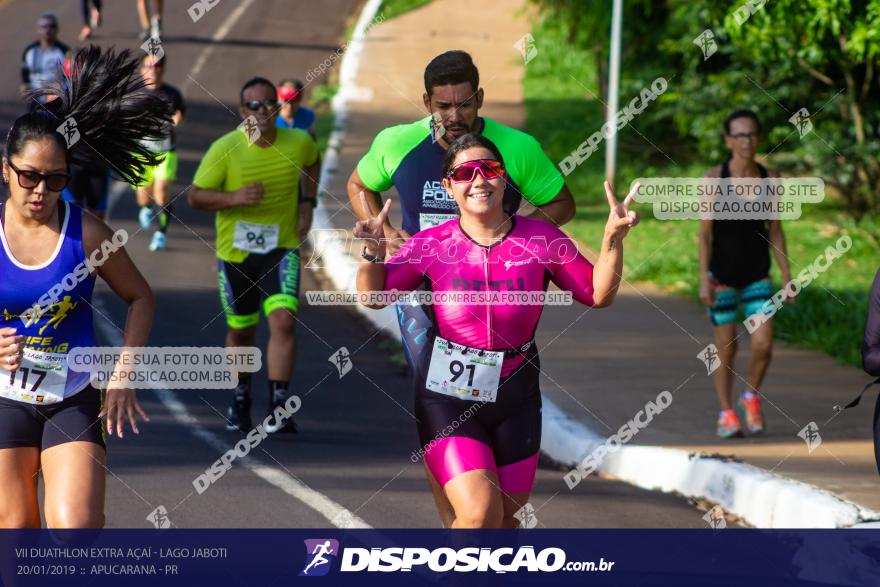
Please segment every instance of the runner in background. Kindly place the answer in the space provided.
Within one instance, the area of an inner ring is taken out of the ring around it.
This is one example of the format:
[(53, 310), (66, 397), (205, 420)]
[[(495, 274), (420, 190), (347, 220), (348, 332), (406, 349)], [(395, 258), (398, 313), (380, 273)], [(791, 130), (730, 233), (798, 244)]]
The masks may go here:
[[(877, 377), (875, 384), (880, 383), (880, 269), (875, 276), (868, 303), (868, 311), (863, 344), (861, 349), (862, 365), (867, 374)], [(880, 397), (878, 397), (875, 406), (873, 421), (874, 444), (875, 460), (878, 469), (880, 473)]]
[(81, 0), (81, 8), (84, 24), (78, 40), (83, 41), (91, 38), (94, 30), (102, 24), (102, 0)]
[(880, 270), (878, 270), (874, 280), (872, 289), (869, 295), (868, 312), (866, 323), (864, 339), (861, 352), (863, 368), (869, 374), (875, 376), (880, 377)]
[[(769, 277), (771, 247), (782, 274), (783, 283), (790, 281), (791, 275), (782, 225), (778, 220), (741, 219), (737, 220), (701, 220), (699, 229), (700, 299), (707, 306), (714, 329), (714, 337), (721, 365), (714, 371), (713, 380), (721, 409), (717, 423), (717, 435), (726, 438), (743, 436), (743, 428), (754, 435), (766, 429), (760, 403), (760, 388), (770, 363), (773, 343), (773, 322), (771, 317), (751, 335), (751, 349), (746, 386), (734, 404), (732, 397), (735, 360), (737, 345), (738, 303), (742, 303), (745, 316), (755, 314), (771, 298), (773, 291)], [(749, 110), (736, 110), (724, 120), (725, 142), (730, 154), (724, 163), (711, 169), (704, 175), (708, 178), (777, 177), (755, 161), (760, 138), (760, 125), (757, 115)], [(786, 297), (785, 303), (794, 303), (794, 298)]]
[(98, 219), (104, 219), (107, 207), (111, 174), (109, 167), (104, 163), (95, 162), (87, 164), (71, 164), (70, 169), (71, 178), (69, 185), (63, 190), (61, 198), (65, 201), (72, 202), (95, 215)]
[(276, 126), (284, 128), (298, 128), (306, 131), (314, 138), (316, 134), (315, 124), (317, 116), (313, 110), (302, 105), (304, 86), (300, 80), (292, 79), (279, 81), (278, 90), (278, 95), (281, 106), (276, 121)]
[[(317, 141), (315, 127), (316, 115), (314, 111), (302, 105), (304, 94), (304, 86), (302, 82), (296, 79), (289, 79), (279, 82), (278, 91), (279, 100), (281, 104), (275, 125), (280, 128), (298, 128), (309, 133)], [(307, 187), (303, 184), (308, 180), (304, 176), (301, 180), (300, 193), (301, 198), (307, 191)]]
[[(307, 133), (301, 130), (275, 127), (275, 116), (279, 106), (275, 87), (268, 79), (257, 77), (246, 82), (240, 92), (240, 115), (244, 124), (213, 142), (197, 169), (188, 198), (191, 207), (216, 213), (216, 243), (219, 289), (228, 327), (226, 341), (228, 347), (254, 346), (261, 307), (268, 320), (270, 333), (266, 359), (269, 383), (268, 414), (287, 401), (295, 360), (300, 267), (299, 245), (310, 229), (320, 170), (317, 145)], [(251, 373), (241, 373), (228, 410), (227, 429), (246, 432), (251, 429)], [(267, 432), (297, 432), (296, 424), (291, 417), (280, 428), (267, 426)], [(305, 196), (299, 197), (300, 179), (307, 178)]]
[(145, 54), (141, 61), (141, 74), (146, 83), (147, 89), (167, 102), (173, 113), (172, 120), (163, 139), (146, 143), (144, 146), (153, 152), (160, 153), (163, 158), (160, 164), (148, 168), (140, 182), (136, 186), (136, 195), (139, 208), (138, 221), (142, 228), (148, 229), (155, 217), (159, 228), (154, 232), (149, 247), (150, 251), (164, 250), (167, 246), (167, 230), (172, 210), (170, 199), (170, 188), (177, 176), (178, 158), (176, 150), (176, 127), (182, 124), (186, 109), (185, 101), (180, 91), (174, 87), (164, 82), (167, 54), (157, 60), (153, 55)]
[[(108, 226), (74, 205), (58, 201), (69, 180), (70, 163), (89, 164), (104, 160), (122, 180), (133, 180), (154, 157), (139, 141), (160, 135), (168, 116), (167, 105), (142, 89), (138, 75), (138, 61), (126, 52), (116, 53), (93, 47), (79, 52), (72, 67), (72, 83), (47, 84), (37, 97), (52, 97), (45, 107), (17, 118), (8, 133), (2, 171), (11, 195), (0, 205), (0, 366), (4, 370), (0, 382), (0, 482), (4, 493), (0, 505), (0, 526), (7, 528), (39, 528), (41, 524), (38, 487), (40, 474), (43, 478), (45, 523), (50, 528), (102, 528), (106, 479), (105, 433), (100, 420), (106, 416), (106, 432), (123, 437), (126, 420), (137, 434), (137, 415), (145, 419), (133, 389), (112, 387), (105, 394), (90, 385), (90, 374), (67, 369), (67, 355), (72, 349), (95, 346), (91, 298), (97, 275), (128, 305), (122, 345), (128, 347), (145, 346), (155, 313), (152, 291)], [(81, 136), (75, 143), (55, 130), (67, 119), (74, 118)], [(104, 260), (92, 273), (80, 273), (88, 258)], [(61, 281), (66, 285), (62, 298), (44, 299)], [(109, 252), (108, 242), (119, 247)]]
[(145, 40), (151, 37), (156, 38), (161, 38), (161, 28), (164, 0), (137, 0), (137, 11), (141, 29), (140, 40)]
[[(39, 39), (28, 45), (23, 52), (21, 70), (21, 91), (23, 95), (31, 91), (38, 91), (44, 88), (51, 81), (57, 79), (58, 71), (62, 67), (70, 48), (58, 40), (59, 26), (57, 17), (53, 13), (47, 12), (41, 15), (37, 23), (39, 35)], [(31, 98), (44, 103), (49, 99), (50, 95), (43, 95), (38, 98)]]

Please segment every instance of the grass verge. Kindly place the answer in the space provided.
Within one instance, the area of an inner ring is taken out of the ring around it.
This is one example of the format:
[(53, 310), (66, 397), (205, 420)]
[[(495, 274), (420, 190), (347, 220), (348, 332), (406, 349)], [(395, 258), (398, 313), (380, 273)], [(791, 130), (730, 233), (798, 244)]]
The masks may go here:
[(386, 20), (392, 19), (405, 13), (425, 5), (431, 2), (431, 0), (385, 0), (382, 4), (378, 13), (382, 15)]
[[(868, 218), (857, 224), (846, 214), (842, 204), (830, 199), (807, 208), (800, 219), (784, 223), (793, 276), (805, 267), (845, 233), (853, 239), (853, 247), (798, 296), (796, 305), (785, 306), (775, 315), (776, 337), (805, 348), (824, 351), (848, 364), (860, 366), (859, 345), (863, 336), (869, 289), (880, 262), (880, 249), (873, 235), (880, 234), (880, 218)], [(604, 123), (604, 107), (598, 96), (594, 56), (567, 43), (561, 29), (550, 20), (540, 20), (532, 26), (539, 53), (526, 67), (524, 90), (528, 132), (538, 138), (553, 161), (560, 161)], [(625, 278), (629, 281), (650, 281), (670, 293), (698, 299), (697, 221), (661, 221), (654, 219), (649, 206), (635, 206), (643, 221), (626, 241)], [(650, 176), (698, 176), (717, 162), (693, 160), (686, 152), (663, 153), (651, 145), (650, 137), (640, 137), (637, 120), (619, 133), (618, 190), (622, 192), (635, 178)], [(578, 210), (575, 220), (565, 227), (572, 235), (594, 248), (599, 246), (608, 212), (603, 191), (605, 144), (566, 179), (576, 199)], [(782, 287), (780, 274), (774, 263), (771, 277), (776, 287)], [(632, 98), (621, 95), (621, 105)]]

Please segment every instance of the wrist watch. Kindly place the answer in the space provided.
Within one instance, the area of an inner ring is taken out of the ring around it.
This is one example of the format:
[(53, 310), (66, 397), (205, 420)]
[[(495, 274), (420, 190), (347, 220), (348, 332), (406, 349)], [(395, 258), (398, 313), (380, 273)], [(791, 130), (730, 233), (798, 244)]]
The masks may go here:
[(361, 254), (362, 258), (372, 263), (383, 263), (385, 258), (376, 255), (372, 255), (367, 252), (367, 248), (368, 247), (364, 246)]

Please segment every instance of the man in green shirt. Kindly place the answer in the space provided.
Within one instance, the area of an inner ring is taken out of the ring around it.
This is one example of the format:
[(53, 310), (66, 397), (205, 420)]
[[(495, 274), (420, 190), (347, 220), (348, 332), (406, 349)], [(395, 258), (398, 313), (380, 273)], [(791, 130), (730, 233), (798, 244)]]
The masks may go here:
[[(191, 207), (216, 212), (216, 246), (220, 295), (228, 326), (226, 347), (254, 346), (261, 303), (269, 324), (270, 336), (266, 356), (269, 384), (269, 412), (286, 401), (295, 358), (296, 342), (295, 331), (300, 275), (300, 258), (298, 247), (310, 228), (320, 172), (317, 145), (307, 133), (298, 129), (275, 128), (275, 117), (278, 107), (276, 88), (268, 79), (257, 77), (245, 82), (240, 94), (240, 112), (242, 124), (213, 143), (198, 166), (188, 200)], [(228, 415), (227, 429), (245, 431), (251, 428), (250, 374), (240, 374)], [(283, 425), (275, 423), (267, 427), (267, 432), (296, 432), (296, 426), (291, 418)], [(305, 178), (303, 195), (299, 194), (301, 177)]]

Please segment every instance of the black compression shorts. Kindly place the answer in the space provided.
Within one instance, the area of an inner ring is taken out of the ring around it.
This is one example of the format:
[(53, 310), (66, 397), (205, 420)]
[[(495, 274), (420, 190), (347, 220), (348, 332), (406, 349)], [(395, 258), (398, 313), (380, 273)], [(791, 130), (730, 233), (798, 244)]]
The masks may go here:
[(86, 441), (105, 446), (104, 428), (102, 420), (97, 417), (102, 408), (102, 392), (89, 385), (85, 389), (55, 404), (37, 405), (0, 397), (0, 449), (9, 448), (35, 447), (44, 450), (60, 444), (76, 441)]
[(530, 492), (534, 479), (539, 455), (541, 435), (541, 398), (539, 384), (540, 367), (535, 344), (529, 349), (527, 361), (509, 376), (501, 379), (495, 403), (483, 403), (461, 399), (427, 390), (424, 385), (433, 344), (426, 344), (419, 358), (415, 405), (419, 438), (426, 463), (437, 481), (441, 486), (459, 474), (476, 469), (488, 469), (497, 473), (501, 490), (508, 494)]

